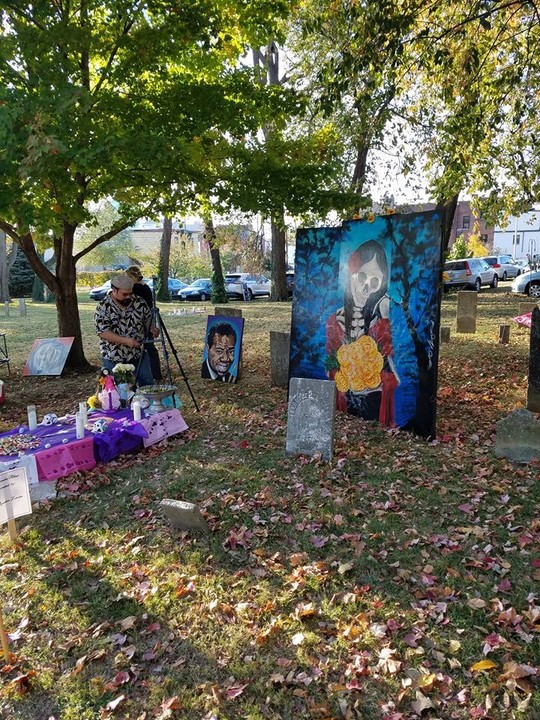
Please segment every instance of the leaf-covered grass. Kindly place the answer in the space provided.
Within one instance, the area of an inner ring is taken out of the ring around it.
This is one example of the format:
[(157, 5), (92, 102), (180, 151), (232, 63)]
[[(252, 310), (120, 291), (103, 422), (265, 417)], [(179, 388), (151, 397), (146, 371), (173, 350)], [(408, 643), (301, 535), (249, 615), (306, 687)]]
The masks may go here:
[[(510, 345), (498, 345), (498, 327), (517, 314), (519, 300), (502, 289), (480, 293), (477, 334), (455, 334), (456, 294), (443, 298), (442, 324), (452, 325), (452, 343), (440, 347), (437, 440), (430, 442), (339, 414), (337, 420), (333, 462), (285, 456), (286, 391), (270, 387), (269, 330), (289, 330), (291, 304), (240, 303), (246, 319), (243, 378), (237, 386), (210, 384), (199, 379), (206, 315), (169, 315), (179, 304), (161, 306), (162, 315), (202, 412), (196, 414), (182, 379), (178, 377), (189, 431), (160, 445), (58, 482), (65, 496), (18, 521), (21, 543), (11, 546), (6, 532), (1, 538), (0, 588), (6, 625), (12, 636), (13, 663), (2, 671), (0, 717), (15, 720), (125, 718), (287, 719), (540, 718), (538, 681), (540, 613), (537, 596), (540, 574), (539, 465), (518, 466), (494, 456), (496, 421), (525, 404), (529, 332), (512, 324)], [(33, 339), (57, 334), (54, 307), (30, 305), (26, 319), (13, 314), (3, 322), (15, 371), (7, 382), (8, 403), (0, 410), (4, 428), (24, 420), (26, 404), (34, 401), (39, 411), (75, 411), (78, 401), (94, 391), (95, 374), (67, 374), (63, 379), (19, 377)], [(200, 537), (171, 530), (157, 505), (164, 496), (196, 502), (204, 512), (212, 533)], [(93, 304), (80, 300), (87, 358), (99, 364), (92, 322)]]

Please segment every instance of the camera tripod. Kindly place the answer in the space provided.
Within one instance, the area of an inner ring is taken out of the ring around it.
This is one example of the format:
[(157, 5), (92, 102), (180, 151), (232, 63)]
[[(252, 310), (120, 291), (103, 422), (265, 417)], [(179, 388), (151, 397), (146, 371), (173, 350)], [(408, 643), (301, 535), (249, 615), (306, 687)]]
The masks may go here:
[[(135, 376), (135, 383), (137, 383), (144, 354), (146, 344), (153, 344), (160, 343), (162, 349), (169, 386), (173, 384), (172, 381), (171, 368), (169, 358), (169, 347), (177, 363), (179, 370), (188, 390), (197, 412), (199, 412), (199, 407), (191, 389), (189, 382), (181, 363), (176, 350), (161, 315), (160, 311), (156, 304), (156, 299), (155, 286), (158, 278), (153, 278), (154, 284), (152, 291), (153, 304), (151, 308), (151, 316), (149, 324), (147, 328), (146, 335), (137, 366)], [(151, 327), (156, 327), (159, 333), (155, 339), (151, 333)], [(174, 404), (175, 392), (173, 392), (173, 408)]]

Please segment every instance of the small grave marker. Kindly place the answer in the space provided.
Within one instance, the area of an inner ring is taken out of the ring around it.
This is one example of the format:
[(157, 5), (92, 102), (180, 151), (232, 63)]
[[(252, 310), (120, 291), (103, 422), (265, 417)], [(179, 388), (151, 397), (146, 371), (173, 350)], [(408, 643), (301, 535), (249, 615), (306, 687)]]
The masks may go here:
[(508, 344), (510, 339), (510, 325), (506, 324), (502, 324), (499, 328), (499, 344)]
[(26, 302), (25, 298), (19, 298), (19, 315), (22, 316), (26, 316), (27, 312), (26, 306)]
[(336, 397), (335, 381), (300, 378), (291, 378), (289, 386), (289, 395), (286, 449), (287, 454), (307, 454), (312, 456), (319, 454), (326, 460), (331, 460), (333, 453), (333, 440)]
[(275, 386), (284, 387), (288, 387), (290, 344), (290, 333), (273, 331), (270, 331), (271, 378), (271, 384)]
[(178, 529), (192, 531), (197, 531), (205, 533), (211, 532), (197, 505), (187, 502), (171, 499), (163, 499), (160, 503), (172, 527)]
[(448, 326), (441, 326), (440, 331), (440, 342), (443, 343), (449, 343), (450, 341), (450, 327)]

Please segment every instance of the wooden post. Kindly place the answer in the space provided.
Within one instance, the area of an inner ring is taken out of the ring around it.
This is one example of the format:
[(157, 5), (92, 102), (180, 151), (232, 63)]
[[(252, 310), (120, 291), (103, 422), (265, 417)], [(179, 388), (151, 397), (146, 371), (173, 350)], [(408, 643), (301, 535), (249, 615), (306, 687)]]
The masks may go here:
[(0, 638), (2, 649), (3, 655), (6, 663), (9, 663), (10, 659), (10, 655), (7, 634), (4, 627), (3, 620), (2, 611), (0, 607)]
[(499, 328), (499, 344), (508, 344), (510, 337), (510, 325), (506, 324), (502, 324)]
[(10, 518), (7, 522), (9, 534), (12, 541), (13, 542), (15, 542), (18, 537), (17, 529), (15, 520)]

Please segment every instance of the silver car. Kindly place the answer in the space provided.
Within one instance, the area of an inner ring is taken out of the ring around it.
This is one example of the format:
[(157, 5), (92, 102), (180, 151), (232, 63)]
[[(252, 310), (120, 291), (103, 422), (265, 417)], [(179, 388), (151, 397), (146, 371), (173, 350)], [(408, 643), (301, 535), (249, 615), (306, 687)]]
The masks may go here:
[(511, 287), (512, 293), (522, 293), (534, 298), (540, 298), (540, 270), (533, 270), (521, 274), (513, 280)]
[(499, 255), (493, 256), (493, 255), (480, 258), (484, 260), (497, 272), (499, 279), (505, 281), (509, 278), (514, 278), (521, 274), (522, 270), (510, 255)]
[(499, 278), (497, 272), (486, 263), (485, 260), (478, 258), (467, 258), (465, 259), (453, 260), (445, 263), (443, 277), (445, 291), (454, 288), (471, 289), (479, 292), (482, 286), (489, 286), (493, 288), (497, 287)]

